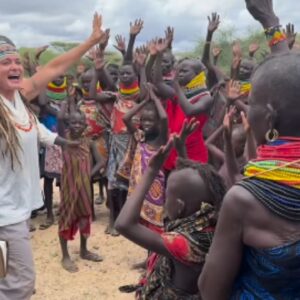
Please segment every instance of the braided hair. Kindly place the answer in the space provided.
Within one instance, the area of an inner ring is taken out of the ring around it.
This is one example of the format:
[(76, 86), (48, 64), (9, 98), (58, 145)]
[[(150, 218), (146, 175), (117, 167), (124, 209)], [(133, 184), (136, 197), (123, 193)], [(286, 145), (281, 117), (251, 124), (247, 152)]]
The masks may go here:
[(16, 162), (20, 165), (21, 165), (21, 163), (18, 156), (18, 151), (21, 150), (21, 147), (17, 131), (14, 124), (4, 103), (2, 98), (0, 96), (0, 137), (1, 153), (3, 158), (8, 155), (10, 157), (11, 165), (11, 169), (14, 170), (14, 166)]
[(202, 164), (192, 161), (188, 159), (178, 158), (176, 166), (176, 170), (180, 170), (189, 168), (197, 171), (199, 175), (204, 182), (208, 190), (211, 197), (211, 201), (217, 211), (220, 209), (222, 201), (225, 195), (226, 191), (225, 183), (222, 178), (212, 166), (208, 164)]

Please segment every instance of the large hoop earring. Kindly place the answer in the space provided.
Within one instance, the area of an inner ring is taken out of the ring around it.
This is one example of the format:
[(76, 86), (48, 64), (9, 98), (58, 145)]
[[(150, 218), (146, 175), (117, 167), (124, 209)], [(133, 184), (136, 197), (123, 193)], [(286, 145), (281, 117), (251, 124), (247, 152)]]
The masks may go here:
[(266, 141), (269, 142), (275, 142), (279, 137), (279, 132), (275, 129), (271, 129), (269, 130), (268, 130), (265, 136)]

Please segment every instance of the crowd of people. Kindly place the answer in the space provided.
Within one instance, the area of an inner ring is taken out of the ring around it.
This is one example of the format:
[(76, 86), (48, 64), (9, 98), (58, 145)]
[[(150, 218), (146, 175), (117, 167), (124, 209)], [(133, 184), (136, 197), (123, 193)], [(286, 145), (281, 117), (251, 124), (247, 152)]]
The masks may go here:
[[(35, 58), (25, 55), (23, 65), (14, 43), (5, 36), (0, 36), (0, 240), (8, 243), (8, 272), (0, 281), (0, 300), (29, 300), (34, 292), (35, 276), (30, 240), (30, 218), (42, 207), (47, 210), (47, 217), (40, 229), (45, 230), (54, 224), (53, 203), (53, 188), (55, 183), (60, 189), (58, 232), (62, 255), (61, 266), (68, 272), (78, 272), (78, 268), (68, 251), (68, 243), (80, 232), (80, 258), (96, 262), (103, 261), (101, 256), (88, 250), (87, 242), (95, 215), (94, 205), (103, 203), (106, 194), (109, 219), (105, 233), (113, 237), (120, 234), (149, 251), (145, 258), (143, 275), (137, 284), (119, 287), (121, 292), (134, 292), (137, 299), (275, 299), (300, 299), (300, 201), (300, 113), (297, 109), (299, 100), (300, 56), (293, 48), (296, 37), (292, 24), (283, 30), (273, 8), (273, 0), (245, 0), (248, 11), (263, 27), (270, 51), (259, 65), (254, 55), (260, 47), (254, 43), (249, 46), (249, 57), (243, 57), (240, 44), (235, 42), (232, 48), (233, 58), (229, 76), (217, 65), (222, 49), (212, 46), (213, 36), (221, 21), (220, 16), (214, 12), (208, 19), (207, 35), (202, 58), (190, 58), (176, 59), (172, 49), (174, 28), (168, 27), (163, 38), (155, 38), (143, 46), (135, 47), (135, 42), (144, 25), (140, 18), (131, 24), (128, 45), (121, 35), (116, 36), (116, 47), (122, 55), (122, 65), (105, 62), (105, 53), (111, 30), (102, 30), (102, 16), (94, 15), (92, 33), (86, 41), (44, 65), (38, 65), (39, 57), (48, 47), (37, 49)], [(67, 76), (68, 69), (74, 64), (78, 64), (76, 76)], [(80, 60), (87, 54), (93, 65), (89, 68)], [(99, 185), (100, 195), (95, 199), (94, 184)], [(40, 178), (44, 183), (41, 193)]]

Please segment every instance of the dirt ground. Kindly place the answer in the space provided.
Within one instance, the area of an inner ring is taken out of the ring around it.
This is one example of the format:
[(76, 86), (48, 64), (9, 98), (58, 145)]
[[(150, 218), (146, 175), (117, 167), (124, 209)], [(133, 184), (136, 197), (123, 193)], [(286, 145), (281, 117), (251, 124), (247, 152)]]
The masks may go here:
[[(139, 272), (135, 270), (130, 270), (132, 265), (143, 260), (147, 252), (122, 237), (112, 237), (104, 233), (108, 220), (108, 211), (104, 204), (102, 205), (96, 205), (96, 215), (97, 219), (92, 225), (92, 233), (88, 243), (90, 249), (104, 257), (104, 262), (96, 263), (81, 260), (79, 256), (79, 237), (72, 241), (69, 246), (70, 254), (77, 264), (79, 268), (79, 272), (71, 275), (60, 266), (61, 255), (57, 233), (57, 225), (54, 225), (46, 230), (39, 230), (38, 226), (43, 222), (46, 215), (42, 214), (32, 221), (37, 229), (32, 235), (32, 243), (37, 277), (36, 280), (36, 293), (31, 300), (101, 300), (112, 299), (125, 300), (134, 299), (134, 294), (123, 294), (118, 291), (118, 287), (123, 285), (136, 283), (140, 276)], [(56, 190), (55, 195), (56, 203), (58, 198)]]

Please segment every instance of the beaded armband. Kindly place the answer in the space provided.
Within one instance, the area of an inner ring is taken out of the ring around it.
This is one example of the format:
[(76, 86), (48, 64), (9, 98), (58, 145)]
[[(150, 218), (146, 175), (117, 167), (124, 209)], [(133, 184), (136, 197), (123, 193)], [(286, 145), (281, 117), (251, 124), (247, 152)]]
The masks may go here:
[(276, 25), (278, 26), (274, 26), (267, 29), (265, 31), (266, 36), (269, 42), (269, 47), (270, 47), (274, 46), (281, 42), (285, 41), (287, 38), (286, 39), (286, 35), (281, 29), (281, 25)]

